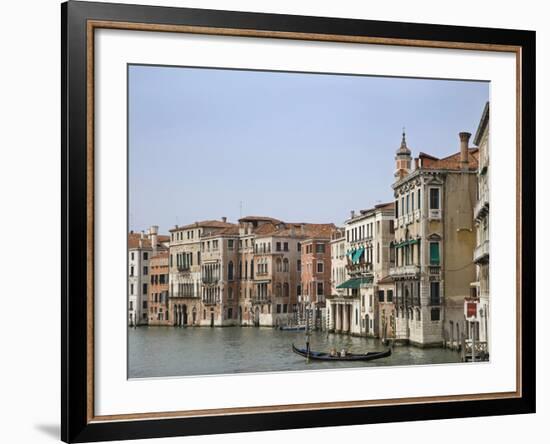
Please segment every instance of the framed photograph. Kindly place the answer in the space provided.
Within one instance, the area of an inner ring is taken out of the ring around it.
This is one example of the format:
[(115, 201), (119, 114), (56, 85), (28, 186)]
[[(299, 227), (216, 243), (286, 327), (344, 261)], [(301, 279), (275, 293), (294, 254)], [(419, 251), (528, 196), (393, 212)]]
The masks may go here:
[(68, 1), (62, 5), (62, 439), (67, 443), (527, 413), (535, 412), (535, 32), (527, 31)]

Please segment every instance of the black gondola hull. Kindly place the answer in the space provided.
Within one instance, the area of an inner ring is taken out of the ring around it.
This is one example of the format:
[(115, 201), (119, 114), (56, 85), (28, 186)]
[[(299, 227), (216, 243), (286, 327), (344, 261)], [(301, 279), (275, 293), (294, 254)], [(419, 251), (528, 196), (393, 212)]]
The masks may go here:
[(309, 351), (309, 354), (306, 349), (300, 349), (296, 347), (292, 343), (292, 348), (293, 352), (304, 357), (308, 358), (312, 360), (329, 361), (368, 361), (382, 358), (387, 357), (391, 355), (391, 349), (386, 350), (378, 352), (369, 352), (365, 354), (359, 354), (349, 353), (344, 356), (333, 356), (328, 353), (322, 352)]

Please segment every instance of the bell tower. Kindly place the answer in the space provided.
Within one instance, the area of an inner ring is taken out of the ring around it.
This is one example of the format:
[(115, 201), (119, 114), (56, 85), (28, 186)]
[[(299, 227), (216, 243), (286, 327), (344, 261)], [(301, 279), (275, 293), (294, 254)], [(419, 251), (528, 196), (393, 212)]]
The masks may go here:
[(395, 160), (396, 162), (396, 168), (394, 174), (397, 181), (409, 174), (411, 167), (411, 150), (407, 147), (405, 131), (403, 127), (402, 139), (401, 144), (399, 148), (396, 152)]

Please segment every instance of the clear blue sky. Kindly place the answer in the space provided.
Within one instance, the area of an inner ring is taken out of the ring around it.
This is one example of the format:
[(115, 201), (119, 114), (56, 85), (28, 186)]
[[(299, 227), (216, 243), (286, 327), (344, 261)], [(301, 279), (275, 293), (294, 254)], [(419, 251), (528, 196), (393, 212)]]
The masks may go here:
[(489, 83), (481, 82), (291, 73), (284, 73), (149, 66), (131, 66), (129, 70), (129, 228), (139, 231), (157, 223), (163, 233), (176, 224), (181, 225), (204, 219), (217, 219), (225, 216), (236, 223), (242, 202), (242, 215), (267, 215), (284, 220), (342, 224), (351, 209), (368, 208), (378, 202), (391, 200), (395, 150), (400, 146), (402, 127), (406, 127), (407, 141), (415, 157), (420, 150), (436, 156), (444, 156), (459, 150), (459, 131), (475, 132), (485, 103), (489, 98)]

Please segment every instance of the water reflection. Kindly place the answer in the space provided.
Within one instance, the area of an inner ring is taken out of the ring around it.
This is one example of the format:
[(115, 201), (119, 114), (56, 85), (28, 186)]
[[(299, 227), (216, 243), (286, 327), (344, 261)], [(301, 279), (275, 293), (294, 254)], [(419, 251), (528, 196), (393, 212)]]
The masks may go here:
[[(401, 365), (455, 363), (460, 362), (460, 355), (456, 352), (437, 348), (423, 349), (410, 346), (395, 346), (392, 356), (368, 362), (314, 362), (306, 363), (304, 358), (292, 352), (291, 345), (303, 346), (305, 341), (304, 332), (282, 331), (270, 328), (237, 327), (215, 328), (201, 328), (142, 327), (128, 330), (129, 358), (129, 378), (201, 375), (278, 371), (305, 370)], [(346, 348), (349, 352), (359, 353), (382, 350), (385, 348), (379, 340), (331, 334), (323, 332), (311, 332), (311, 350), (327, 351), (333, 347), (339, 350)]]

